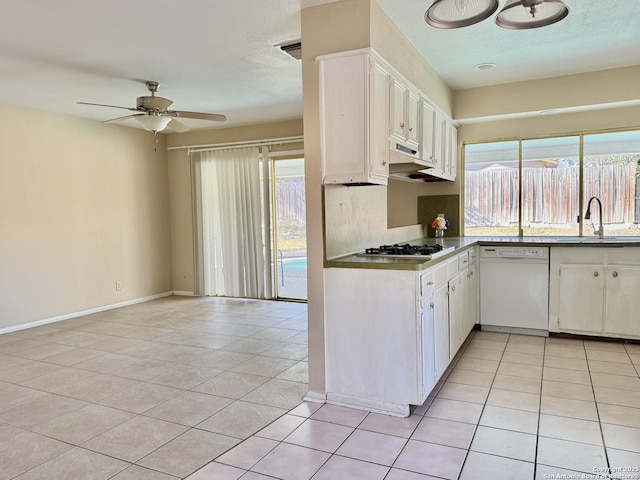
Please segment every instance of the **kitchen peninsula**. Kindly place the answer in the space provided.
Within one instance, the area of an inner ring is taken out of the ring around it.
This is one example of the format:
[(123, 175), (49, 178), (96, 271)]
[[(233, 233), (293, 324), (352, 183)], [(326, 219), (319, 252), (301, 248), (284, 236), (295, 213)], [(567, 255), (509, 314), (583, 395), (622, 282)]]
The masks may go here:
[[(352, 254), (325, 261), (326, 287), (327, 402), (399, 416), (408, 416), (413, 406), (422, 404), (446, 370), (474, 326), (492, 323), (479, 315), (479, 299), (483, 286), (478, 261), (478, 249), (485, 246), (548, 248), (549, 282), (545, 289), (548, 294), (548, 328), (542, 334), (557, 332), (640, 340), (640, 326), (633, 323), (632, 313), (640, 310), (638, 295), (629, 295), (630, 291), (640, 291), (640, 237), (602, 239), (587, 237), (461, 237), (442, 239), (443, 245), (455, 247), (453, 251), (433, 259), (368, 257)], [(519, 326), (515, 316), (511, 328), (522, 333), (530, 333)], [(433, 243), (434, 239), (422, 238), (410, 243)]]

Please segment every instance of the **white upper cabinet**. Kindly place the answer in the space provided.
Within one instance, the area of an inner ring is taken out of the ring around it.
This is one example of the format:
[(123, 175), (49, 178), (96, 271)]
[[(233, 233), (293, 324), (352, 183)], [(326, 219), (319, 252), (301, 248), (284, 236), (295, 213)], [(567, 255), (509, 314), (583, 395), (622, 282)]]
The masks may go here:
[(407, 86), (398, 79), (392, 76), (391, 81), (390, 132), (392, 149), (397, 150), (409, 155), (417, 157), (419, 152), (419, 134), (418, 123), (419, 115), (420, 95)]
[(449, 121), (428, 102), (423, 101), (421, 107), (422, 116), (421, 121), (421, 146), (420, 159), (430, 167), (428, 171), (431, 175), (448, 180), (455, 180), (457, 173), (457, 129), (453, 123)]
[(387, 184), (389, 155), (388, 134), (389, 76), (386, 69), (369, 53), (359, 52), (346, 55), (331, 55), (320, 58), (320, 103), (321, 137), (323, 168), (323, 184)]
[(457, 174), (458, 146), (457, 148), (457, 128), (453, 124), (449, 123), (447, 125), (447, 147), (445, 150), (445, 173), (449, 179), (455, 179)]
[(429, 173), (446, 180), (454, 180), (456, 176), (457, 160), (457, 148), (453, 148), (457, 135), (455, 126), (412, 85), (371, 49), (363, 49), (318, 57), (320, 75), (319, 82), (321, 140), (324, 184), (372, 184), (387, 185), (390, 161), (395, 164), (414, 163), (417, 169), (423, 166), (429, 169)]
[(434, 108), (428, 103), (423, 101), (421, 104), (422, 113), (421, 118), (421, 145), (420, 157), (428, 166), (433, 168), (438, 166), (439, 152), (438, 148), (441, 148), (441, 126), (440, 129), (440, 147), (436, 147), (436, 135), (435, 131), (436, 127), (436, 113)]

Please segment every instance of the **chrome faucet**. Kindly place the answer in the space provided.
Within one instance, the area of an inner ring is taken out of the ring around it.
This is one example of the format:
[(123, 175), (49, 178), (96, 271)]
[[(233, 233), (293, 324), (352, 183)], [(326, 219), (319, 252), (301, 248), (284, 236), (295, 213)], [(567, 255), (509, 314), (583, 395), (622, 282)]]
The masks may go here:
[(599, 229), (596, 230), (592, 223), (594, 230), (594, 235), (598, 235), (600, 238), (604, 238), (603, 217), (602, 204), (599, 198), (594, 196), (589, 199), (586, 212), (584, 218), (586, 220), (590, 219), (591, 215), (591, 202), (596, 199), (599, 209), (599, 223), (600, 221)]

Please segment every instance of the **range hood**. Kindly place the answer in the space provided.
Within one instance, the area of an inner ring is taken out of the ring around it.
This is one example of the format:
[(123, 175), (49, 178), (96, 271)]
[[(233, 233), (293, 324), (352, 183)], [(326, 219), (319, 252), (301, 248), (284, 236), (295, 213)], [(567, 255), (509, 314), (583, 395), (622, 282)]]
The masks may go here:
[(443, 179), (429, 173), (432, 169), (430, 165), (421, 160), (399, 152), (391, 150), (389, 160), (389, 178), (397, 180), (417, 182), (445, 181)]

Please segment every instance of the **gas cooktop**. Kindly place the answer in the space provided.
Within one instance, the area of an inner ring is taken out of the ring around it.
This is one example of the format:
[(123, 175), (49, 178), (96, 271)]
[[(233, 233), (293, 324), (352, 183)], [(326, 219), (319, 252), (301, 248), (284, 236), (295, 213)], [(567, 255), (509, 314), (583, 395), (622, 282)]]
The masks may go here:
[(381, 256), (395, 258), (405, 258), (411, 256), (418, 256), (424, 259), (432, 259), (450, 252), (455, 248), (451, 246), (445, 247), (439, 244), (427, 245), (396, 244), (392, 245), (383, 245), (379, 247), (367, 248), (364, 252), (359, 254), (361, 256)]

